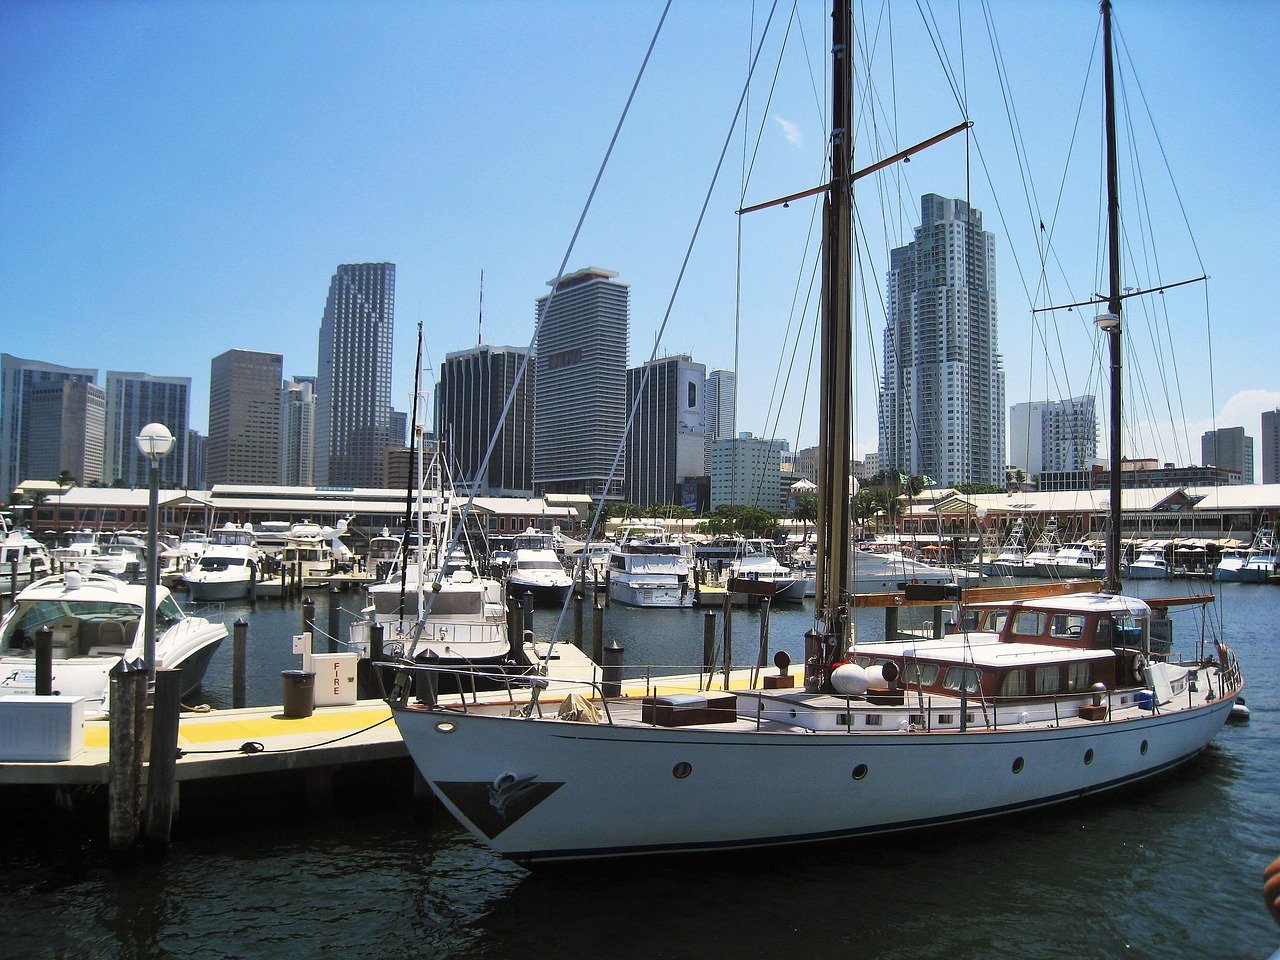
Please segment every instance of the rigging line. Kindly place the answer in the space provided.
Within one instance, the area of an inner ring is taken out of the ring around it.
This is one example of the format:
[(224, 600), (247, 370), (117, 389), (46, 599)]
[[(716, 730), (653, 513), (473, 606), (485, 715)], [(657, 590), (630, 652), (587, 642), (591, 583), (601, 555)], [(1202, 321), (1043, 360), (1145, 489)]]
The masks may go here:
[(916, 0), (916, 5), (934, 49), (937, 58), (957, 105), (963, 110), (963, 101), (956, 83), (953, 71), (940, 45), (941, 31), (937, 26), (931, 6), (927, 16), (920, 0)]
[(755, 141), (751, 153), (750, 163), (745, 165), (747, 125), (744, 118), (744, 161), (745, 169), (743, 174), (739, 199), (739, 204), (741, 208), (758, 156), (769, 109), (777, 87), (777, 83), (790, 32), (791, 25), (795, 18), (796, 6), (793, 2), (792, 17), (788, 22), (779, 50), (778, 57), (765, 105), (762, 111)]
[[(700, 210), (697, 218), (651, 351), (649, 363), (644, 366), (635, 396), (632, 401), (622, 435), (585, 539), (586, 544), (590, 544), (601, 521), (608, 492), (615, 478), (637, 412), (647, 384), (649, 375), (670, 317), (711, 200), (718, 182), (739, 121), (742, 116), (752, 78), (777, 7), (778, 0), (774, 0), (745, 80), (739, 100), (727, 132)], [(567, 595), (552, 631), (542, 663), (544, 670), (549, 663), (568, 611), (569, 602)], [(588, 554), (585, 548), (580, 553), (579, 570), (585, 570)]]
[[(667, 0), (629, 93), (567, 247), (556, 276), (562, 277), (604, 174), (642, 78), (649, 62), (671, 5), (671, 0)], [(485, 476), (492, 456), (537, 342), (538, 333), (548, 308), (553, 301), (557, 288), (553, 286), (550, 293), (541, 302), (530, 344), (518, 368), (481, 462), (476, 471), (477, 480)], [(477, 482), (472, 484), (467, 500), (460, 512), (459, 529), (464, 528), (474, 504), (479, 486)], [(438, 592), (434, 589), (427, 597), (424, 605), (420, 605), (420, 617), (427, 616)], [(460, 534), (455, 530), (449, 545), (450, 550), (455, 546)], [(437, 585), (443, 580), (443, 564), (435, 579)]]
[[(743, 229), (740, 217), (735, 226), (735, 253), (733, 381), (730, 392), (735, 421), (732, 435), (736, 438), (738, 406), (737, 402), (739, 375), (741, 336), (743, 230)], [(743, 114), (743, 148), (742, 169), (740, 173), (740, 196), (746, 189), (746, 164), (751, 80), (754, 73), (754, 61), (752, 55), (756, 9), (756, 2), (752, 0), (749, 28), (748, 57), (748, 78), (738, 107)], [(730, 475), (736, 483), (738, 451), (737, 443), (732, 443), (730, 450)], [(718, 423), (717, 432), (721, 429)]]

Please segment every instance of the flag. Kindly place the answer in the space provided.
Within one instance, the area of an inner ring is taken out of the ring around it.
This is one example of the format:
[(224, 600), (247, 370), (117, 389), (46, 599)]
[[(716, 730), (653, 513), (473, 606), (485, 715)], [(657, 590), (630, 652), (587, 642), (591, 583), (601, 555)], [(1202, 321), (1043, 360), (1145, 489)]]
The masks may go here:
[(910, 478), (906, 475), (899, 473), (898, 478), (899, 485), (905, 486), (910, 483)]
[(927, 476), (923, 476), (919, 479), (921, 479), (922, 486), (927, 487), (934, 485), (935, 481), (931, 478)]

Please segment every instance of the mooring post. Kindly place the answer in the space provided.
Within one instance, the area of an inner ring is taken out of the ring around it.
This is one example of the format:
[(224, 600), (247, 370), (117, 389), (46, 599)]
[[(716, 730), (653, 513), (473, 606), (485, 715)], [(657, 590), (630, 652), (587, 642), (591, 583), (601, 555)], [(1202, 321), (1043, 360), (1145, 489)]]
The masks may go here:
[(148, 764), (146, 803), (143, 831), (144, 847), (151, 852), (161, 851), (168, 847), (170, 841), (176, 789), (176, 763), (180, 713), (181, 671), (176, 669), (158, 669), (156, 673), (152, 715), (150, 756)]
[(507, 603), (508, 637), (523, 637), (523, 612), (519, 599), (508, 595)]
[(607, 697), (616, 697), (621, 695), (624, 648), (615, 641), (611, 639), (608, 645), (604, 648), (602, 668), (602, 696)]
[(126, 667), (123, 661), (112, 670), (110, 682), (109, 747), (109, 848), (114, 857), (124, 859), (132, 857), (138, 839), (143, 743), (143, 724), (148, 678), (145, 666), (141, 669)]
[(233, 708), (239, 709), (246, 706), (247, 674), (247, 635), (248, 623), (242, 618), (238, 618), (233, 625), (232, 670), (232, 689)]
[(593, 609), (592, 622), (592, 660), (597, 664), (601, 664), (603, 660), (603, 607), (600, 599), (597, 595)]
[(533, 597), (532, 592), (527, 590), (522, 599), (522, 631), (521, 636), (530, 632), (534, 629), (533, 606)]
[(885, 609), (885, 622), (884, 639), (887, 641), (897, 640), (899, 628), (899, 609), (895, 606), (887, 606)]
[(756, 666), (762, 669), (768, 665), (768, 654), (771, 602), (770, 598), (766, 597), (761, 599), (760, 614), (760, 641)]
[(715, 635), (715, 622), (716, 616), (714, 611), (709, 610), (704, 612), (702, 670), (709, 675), (714, 669)]
[(609, 568), (606, 568), (604, 575), (604, 606), (607, 608), (610, 602), (610, 592), (611, 572)]
[(379, 665), (384, 658), (384, 625), (376, 622), (370, 625), (370, 643), (369, 666), (370, 690), (380, 698), (386, 697), (385, 691), (382, 680), (382, 675)]
[(9, 603), (11, 607), (16, 601), (17, 587), (17, 562), (15, 559), (10, 565)]
[(573, 597), (574, 615), (574, 644), (577, 649), (582, 650), (584, 637), (584, 599), (582, 593), (578, 593)]
[(41, 627), (36, 631), (35, 640), (35, 695), (40, 696), (52, 696), (52, 630), (46, 625)]
[(302, 632), (311, 636), (313, 645), (312, 649), (314, 652), (315, 620), (315, 605), (313, 599), (309, 596), (304, 596), (302, 607)]
[(337, 587), (331, 587), (328, 596), (328, 621), (327, 625), (328, 641), (328, 652), (332, 654), (339, 652), (339, 613), (340, 595)]
[(251, 606), (256, 605), (258, 582), (258, 565), (250, 561), (249, 566), (250, 579), (249, 577), (249, 591), (248, 598)]
[(731, 592), (727, 591), (723, 601), (723, 637), (722, 642), (724, 670), (724, 689), (729, 690), (730, 672), (732, 668), (732, 613)]
[(944, 635), (944, 608), (940, 605), (936, 605), (932, 608), (933, 618), (933, 624), (932, 626), (934, 639), (941, 639)]

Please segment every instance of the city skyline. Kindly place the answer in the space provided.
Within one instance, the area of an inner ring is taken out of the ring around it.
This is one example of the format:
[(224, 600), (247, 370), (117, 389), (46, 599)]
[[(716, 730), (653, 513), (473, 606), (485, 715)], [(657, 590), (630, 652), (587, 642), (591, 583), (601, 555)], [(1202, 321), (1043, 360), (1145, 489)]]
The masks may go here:
[[(413, 321), (424, 320), (429, 358), (476, 342), (479, 274), (486, 269), (483, 330), (489, 342), (525, 345), (532, 336), (527, 303), (558, 264), (657, 17), (657, 4), (619, 3), (604, 22), (576, 3), (501, 8), (501, 18), (462, 4), (390, 7), (390, 15), (353, 21), (347, 5), (261, 8), (251, 34), (237, 29), (238, 13), (222, 6), (50, 5), (18, 1), (5, 7), (0, 81), (11, 94), (0, 107), (1, 273), (9, 294), (0, 307), (7, 351), (63, 364), (192, 377), (192, 427), (206, 433), (207, 359), (234, 347), (281, 353), (289, 370), (316, 370), (317, 292), (336, 263), (383, 259), (400, 265), (402, 318), (392, 385), (393, 406), (409, 408)], [(1216, 384), (1198, 370), (1172, 400), (1156, 385), (1168, 367), (1146, 371), (1151, 394), (1126, 411), (1127, 453), (1192, 463), (1204, 430), (1241, 423), (1253, 434), (1260, 412), (1280, 405), (1280, 383), (1245, 324), (1273, 329), (1271, 300), (1261, 285), (1272, 250), (1260, 210), (1276, 209), (1276, 187), (1257, 175), (1276, 153), (1277, 132), (1254, 118), (1276, 95), (1276, 55), (1264, 39), (1280, 18), (1272, 4), (1120, 4), (1117, 26), (1150, 101), (1129, 87), (1133, 111), (1154, 110), (1203, 263), (1170, 263), (1167, 280), (1210, 274), (1210, 291), (1168, 292), (1185, 365), (1198, 365), (1205, 350), (1197, 300), (1214, 302)], [(1093, 201), (1077, 192), (1055, 200), (1076, 115), (1097, 27), (1093, 3), (1024, 6), (996, 1), (991, 7), (1038, 180), (1045, 231), (1019, 206), (1023, 180), (995, 148), (1006, 134), (1002, 95), (969, 60), (975, 164), (966, 171), (962, 138), (922, 153), (895, 171), (904, 202), (871, 227), (867, 287), (881, 284), (889, 249), (910, 238), (913, 198), (927, 192), (970, 197), (997, 233), (1008, 402), (1101, 393), (1078, 313), (1056, 331), (1030, 323), (1028, 293), (1055, 281), (1036, 304), (1085, 298), (1094, 286)], [(607, 263), (631, 282), (635, 350), (627, 364), (643, 363), (666, 306), (685, 239), (740, 89), (750, 10), (676, 7), (667, 24), (572, 263)], [(740, 330), (734, 333), (736, 194), (759, 200), (813, 184), (821, 174), (820, 108), (796, 48), (788, 55), (764, 124), (755, 91), (748, 112), (762, 147), (750, 184), (721, 183), (660, 352), (690, 354), (710, 368), (737, 368), (741, 383), (773, 383), (782, 348), (757, 348), (788, 324), (810, 207), (802, 203), (745, 217)], [(895, 22), (903, 111), (897, 143), (908, 144), (953, 124), (960, 114), (913, 11)], [(738, 426), (807, 446), (815, 418), (800, 419), (803, 391), (793, 387), (781, 418), (768, 408), (771, 390), (750, 390), (739, 403)], [(858, 456), (875, 449), (874, 372), (863, 369), (854, 439)], [(1069, 229), (1050, 215), (1055, 208), (1082, 211), (1082, 239), (1043, 257), (1038, 239)], [(1048, 370), (1039, 344), (1071, 333), (1075, 368)], [(861, 131), (857, 155), (867, 160), (892, 151), (883, 129)], [(1153, 236), (1186, 235), (1175, 204)], [(511, 179), (503, 143), (522, 142), (521, 176)], [(800, 25), (809, 38), (821, 34), (816, 4)], [(1144, 426), (1171, 406), (1177, 429)], [(778, 14), (761, 74), (786, 26)], [(558, 11), (556, 32), (537, 29), (549, 8)], [(938, 26), (955, 43), (950, 10)]]

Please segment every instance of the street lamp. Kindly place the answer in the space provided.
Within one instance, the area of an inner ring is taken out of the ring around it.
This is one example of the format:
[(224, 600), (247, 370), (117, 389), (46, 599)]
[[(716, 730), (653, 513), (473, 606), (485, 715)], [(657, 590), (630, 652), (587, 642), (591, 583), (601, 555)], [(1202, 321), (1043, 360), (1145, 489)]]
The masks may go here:
[(170, 452), (174, 444), (174, 437), (165, 425), (158, 423), (150, 423), (143, 428), (136, 439), (139, 450), (148, 461), (149, 493), (146, 602), (144, 614), (145, 643), (144, 654), (149, 677), (155, 678), (156, 619), (155, 615), (156, 595), (156, 583), (158, 576), (158, 509), (159, 461)]

